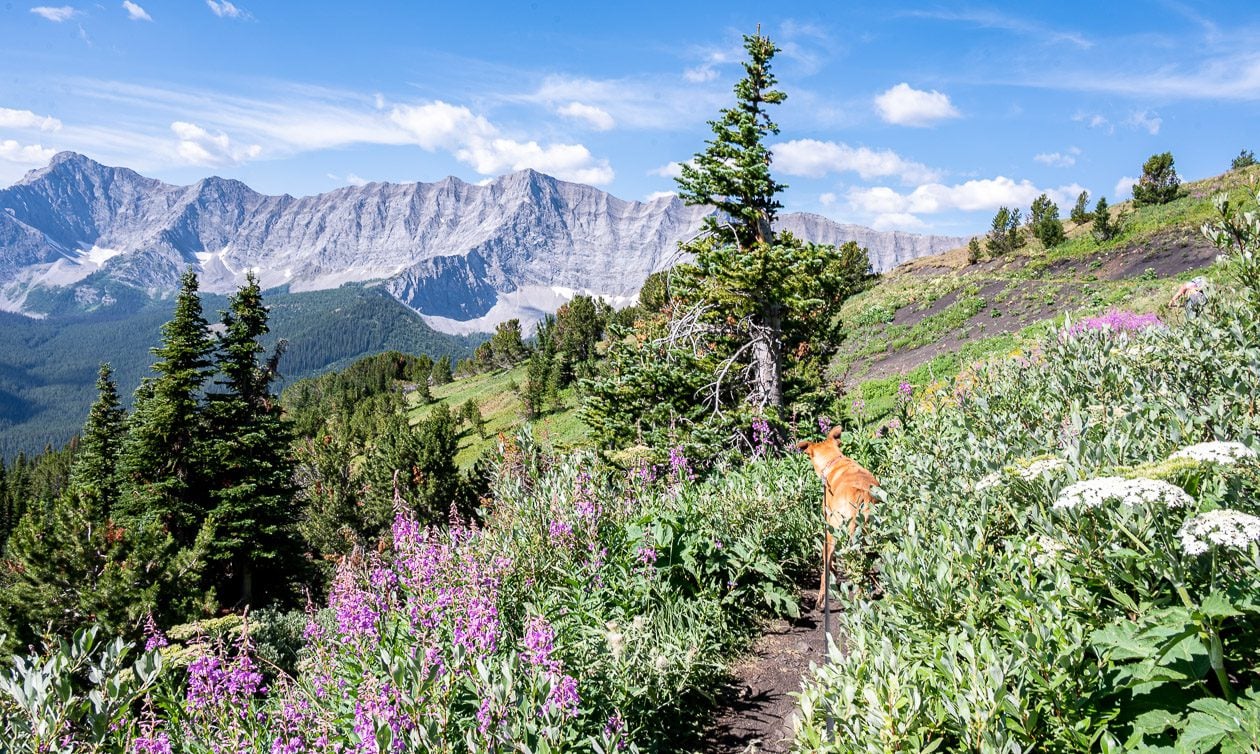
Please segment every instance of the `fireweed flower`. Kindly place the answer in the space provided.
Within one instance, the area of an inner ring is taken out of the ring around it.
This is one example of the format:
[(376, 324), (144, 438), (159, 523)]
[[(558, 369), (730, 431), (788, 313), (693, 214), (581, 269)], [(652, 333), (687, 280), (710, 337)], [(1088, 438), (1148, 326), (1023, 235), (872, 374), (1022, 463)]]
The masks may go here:
[(676, 446), (670, 449), (670, 463), (671, 475), (677, 483), (685, 480), (695, 480), (695, 474), (691, 471), (688, 460), (685, 456), (681, 446)]
[(525, 648), (524, 657), (527, 663), (551, 673), (558, 673), (562, 664), (552, 656), (555, 635), (553, 627), (543, 618), (539, 616), (532, 616), (527, 623), (523, 641)]
[(592, 475), (585, 469), (576, 474), (574, 496), (574, 508), (581, 519), (592, 520), (599, 516), (599, 507), (595, 500)]
[(561, 519), (557, 518), (551, 520), (549, 524), (548, 531), (549, 539), (555, 543), (565, 547), (571, 546), (573, 538), (573, 528), (570, 523)]
[(1068, 336), (1075, 336), (1088, 331), (1123, 333), (1136, 333), (1147, 329), (1164, 327), (1164, 323), (1154, 314), (1141, 314), (1115, 309), (1097, 317), (1085, 318), (1074, 324), (1067, 331)]
[(1170, 508), (1178, 508), (1191, 505), (1194, 501), (1184, 490), (1166, 482), (1142, 478), (1126, 479), (1119, 477), (1104, 477), (1075, 483), (1063, 489), (1052, 507), (1058, 510), (1071, 510), (1079, 507), (1086, 509), (1097, 508), (1109, 501), (1117, 501), (1122, 505), (1129, 507), (1161, 503)]
[(145, 647), (145, 651), (151, 651), (168, 646), (168, 642), (165, 636), (156, 623), (151, 613), (146, 618), (144, 627), (144, 631), (146, 638)]
[(566, 718), (573, 718), (577, 716), (580, 700), (576, 678), (569, 675), (563, 675), (554, 683), (544, 706), (544, 712), (548, 714), (557, 712)]
[(754, 456), (764, 456), (772, 449), (772, 438), (770, 426), (766, 420), (761, 417), (753, 418), (751, 425), (752, 432), (753, 450)]
[(1239, 442), (1206, 442), (1189, 446), (1177, 451), (1171, 455), (1170, 459), (1184, 458), (1200, 462), (1230, 465), (1241, 459), (1256, 458), (1257, 452)]
[(1229, 509), (1220, 509), (1201, 514), (1187, 521), (1178, 532), (1183, 551), (1190, 555), (1198, 555), (1207, 552), (1212, 545), (1234, 549), (1245, 549), (1252, 543), (1260, 541), (1260, 518), (1252, 515)]
[(636, 552), (636, 558), (643, 566), (653, 566), (658, 558), (658, 554), (655, 548), (648, 546), (640, 546)]

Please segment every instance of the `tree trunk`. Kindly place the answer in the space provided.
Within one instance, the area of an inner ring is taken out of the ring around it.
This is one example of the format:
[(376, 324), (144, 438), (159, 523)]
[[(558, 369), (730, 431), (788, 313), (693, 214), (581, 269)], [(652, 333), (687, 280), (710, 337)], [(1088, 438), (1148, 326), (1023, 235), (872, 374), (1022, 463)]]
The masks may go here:
[(768, 305), (762, 313), (763, 322), (752, 326), (752, 343), (754, 374), (753, 389), (750, 396), (752, 403), (761, 408), (769, 407), (778, 408), (782, 407), (782, 378), (781, 339), (782, 317), (780, 304), (773, 303)]

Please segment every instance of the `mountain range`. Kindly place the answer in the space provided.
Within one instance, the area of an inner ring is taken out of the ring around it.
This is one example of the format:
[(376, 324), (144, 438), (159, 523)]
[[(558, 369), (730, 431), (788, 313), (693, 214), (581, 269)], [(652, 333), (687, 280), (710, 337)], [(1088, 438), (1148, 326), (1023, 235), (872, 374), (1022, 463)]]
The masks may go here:
[[(598, 294), (616, 304), (632, 302), (647, 275), (679, 262), (678, 242), (694, 236), (709, 208), (687, 206), (674, 196), (643, 202), (622, 200), (591, 186), (561, 181), (532, 170), (518, 171), (479, 185), (451, 177), (432, 183), (369, 183), (305, 197), (263, 195), (237, 180), (209, 177), (189, 186), (171, 185), (124, 168), (106, 166), (73, 152), (64, 152), (0, 193), (0, 310), (48, 318), (137, 308), (174, 292), (180, 274), (191, 265), (208, 293), (230, 292), (252, 269), (267, 289), (285, 286), (290, 293), (331, 289), (347, 283), (372, 283), (420, 315), (435, 330), (452, 334), (487, 331), (512, 316), (531, 324), (578, 293)], [(868, 249), (876, 272), (964, 244), (964, 238), (877, 231), (809, 214), (781, 215), (779, 226), (807, 240), (835, 245), (852, 239)]]

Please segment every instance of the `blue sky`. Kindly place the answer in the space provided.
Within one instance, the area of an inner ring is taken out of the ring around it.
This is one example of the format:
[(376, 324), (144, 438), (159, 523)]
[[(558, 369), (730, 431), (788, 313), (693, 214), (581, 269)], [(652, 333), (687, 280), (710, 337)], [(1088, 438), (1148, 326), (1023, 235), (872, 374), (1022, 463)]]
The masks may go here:
[(312, 194), (363, 181), (433, 181), (452, 174), (472, 183), (525, 167), (598, 186), (622, 198), (642, 200), (675, 188), (670, 176), (710, 135), (706, 122), (732, 101), (731, 87), (740, 75), (741, 35), (760, 27), (782, 48), (774, 66), (789, 100), (775, 112), (783, 133), (774, 139), (776, 176), (788, 185), (785, 207), (884, 229), (963, 234), (983, 231), (999, 204), (1024, 207), (1045, 190), (1067, 210), (1081, 188), (1115, 202), (1152, 153), (1172, 150), (1184, 179), (1221, 173), (1242, 148), (1260, 149), (1260, 12), (1253, 2), (968, 4), (964, 3), (553, 3), (543, 2), (385, 3), (144, 0), (81, 2), (5, 0), (0, 6), (0, 185), (8, 185), (64, 148), (172, 182), (189, 183), (210, 174), (237, 178), (266, 193)]

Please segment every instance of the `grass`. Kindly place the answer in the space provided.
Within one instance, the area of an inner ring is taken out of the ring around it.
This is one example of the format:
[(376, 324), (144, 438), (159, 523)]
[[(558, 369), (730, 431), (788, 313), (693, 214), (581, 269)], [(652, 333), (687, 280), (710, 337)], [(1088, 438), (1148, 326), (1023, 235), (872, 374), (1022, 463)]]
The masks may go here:
[(1101, 245), (1092, 238), (1090, 226), (1065, 223), (1068, 241), (1047, 251), (1034, 239), (1010, 257), (969, 264), (965, 248), (913, 261), (884, 276), (874, 287), (850, 299), (841, 310), (846, 332), (831, 365), (831, 375), (849, 391), (862, 396), (876, 417), (902, 378), (920, 386), (957, 373), (969, 363), (1016, 349), (1045, 330), (1046, 322), (1092, 315), (1113, 307), (1167, 314), (1162, 308), (1179, 282), (1204, 272), (1201, 268), (1162, 276), (1153, 268), (1126, 270), (1118, 279), (1108, 279), (1108, 266), (1155, 256), (1185, 243), (1210, 245), (1199, 237), (1199, 227), (1214, 215), (1211, 196), (1221, 191), (1235, 191), (1260, 181), (1260, 165), (1184, 185), (1185, 196), (1165, 205), (1134, 207), (1130, 201), (1112, 207), (1113, 213), (1124, 218), (1124, 229), (1120, 236)]
[[(526, 368), (523, 364), (510, 369), (461, 378), (432, 389), (433, 403), (419, 406), (412, 395), (411, 420), (416, 423), (425, 416), (438, 404), (445, 404), (454, 412), (471, 398), (479, 406), (485, 425), (485, 436), (481, 437), (465, 424), (460, 436), (456, 462), (461, 468), (469, 468), (485, 453), (495, 449), (499, 433), (513, 434), (520, 425), (526, 422), (524, 408), (515, 387), (526, 381)], [(577, 398), (572, 389), (561, 391), (561, 407), (531, 421), (535, 435), (549, 445), (559, 448), (569, 448), (582, 444), (590, 430), (577, 416)]]

